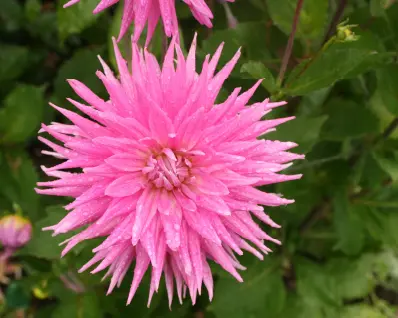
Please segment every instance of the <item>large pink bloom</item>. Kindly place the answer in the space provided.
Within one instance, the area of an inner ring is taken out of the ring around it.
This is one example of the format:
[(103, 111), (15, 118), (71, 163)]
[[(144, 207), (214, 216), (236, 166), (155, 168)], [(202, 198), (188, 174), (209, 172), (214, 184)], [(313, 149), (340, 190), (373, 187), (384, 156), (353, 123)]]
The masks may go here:
[[(216, 66), (222, 50), (222, 44), (212, 58), (206, 57), (200, 75), (195, 72), (195, 39), (186, 60), (174, 37), (161, 69), (154, 56), (145, 50), (141, 51), (133, 43), (132, 76), (115, 43), (115, 50), (120, 76), (119, 81), (101, 59), (104, 72), (96, 72), (110, 94), (110, 101), (103, 101), (83, 84), (75, 80), (68, 81), (75, 91), (90, 107), (70, 99), (71, 103), (91, 119), (88, 119), (68, 110), (52, 105), (74, 124), (54, 123), (41, 129), (62, 142), (63, 147), (41, 137), (39, 138), (54, 151), (45, 153), (67, 160), (51, 168), (43, 167), (43, 171), (59, 180), (39, 183), (38, 193), (51, 195), (70, 196), (76, 199), (65, 208), (70, 212), (58, 224), (48, 227), (56, 234), (65, 233), (88, 224), (86, 229), (68, 240), (63, 256), (79, 242), (96, 237), (105, 237), (103, 243), (93, 250), (96, 254), (80, 271), (85, 270), (100, 261), (92, 274), (108, 268), (107, 276), (112, 275), (109, 291), (121, 283), (131, 264), (135, 262), (134, 276), (128, 300), (130, 302), (144, 274), (150, 265), (152, 272), (149, 299), (158, 288), (161, 277), (164, 273), (170, 304), (172, 300), (174, 279), (180, 302), (184, 289), (188, 288), (193, 304), (204, 282), (212, 299), (213, 282), (208, 260), (213, 260), (238, 280), (243, 281), (236, 269), (243, 269), (234, 255), (246, 250), (263, 259), (260, 251), (266, 254), (271, 250), (264, 244), (264, 240), (280, 243), (265, 233), (252, 218), (252, 214), (271, 227), (279, 227), (264, 212), (262, 206), (278, 206), (294, 202), (278, 195), (260, 191), (256, 187), (299, 178), (300, 175), (282, 175), (277, 173), (288, 166), (288, 162), (303, 157), (286, 151), (296, 145), (291, 142), (285, 142), (256, 139), (293, 117), (260, 121), (263, 116), (285, 102), (271, 103), (267, 100), (245, 107), (261, 81), (248, 91), (240, 94), (240, 88), (235, 89), (225, 102), (215, 105), (215, 100), (222, 86), (239, 58), (240, 52), (215, 75)], [(64, 172), (73, 168), (83, 169), (80, 173)]]
[[(176, 0), (124, 0), (124, 5), (120, 31), (118, 40), (124, 35), (134, 20), (134, 27), (135, 25), (133, 41), (138, 40), (146, 24), (148, 24), (147, 40), (147, 44), (152, 37), (160, 17), (162, 19), (165, 33), (168, 37), (178, 34), (178, 22), (176, 13), (175, 2)], [(212, 27), (211, 19), (214, 17), (211, 11), (204, 0), (183, 0), (189, 7), (193, 15), (199, 23), (208, 27)], [(118, 0), (101, 0), (93, 12), (94, 14), (98, 13), (120, 1)], [(71, 0), (63, 6), (67, 7), (82, 1), (80, 0)], [(230, 2), (235, 0), (226, 0)]]

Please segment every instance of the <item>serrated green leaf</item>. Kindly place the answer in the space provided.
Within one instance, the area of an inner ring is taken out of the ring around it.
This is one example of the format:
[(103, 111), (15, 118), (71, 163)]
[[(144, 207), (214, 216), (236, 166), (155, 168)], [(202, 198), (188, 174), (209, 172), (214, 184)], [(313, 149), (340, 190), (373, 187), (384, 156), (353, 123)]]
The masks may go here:
[(80, 1), (72, 6), (67, 8), (63, 8), (63, 5), (68, 1), (62, 0), (57, 0), (57, 22), (59, 36), (62, 42), (69, 36), (73, 34), (78, 34), (86, 28), (93, 24), (98, 17), (98, 14), (93, 14), (92, 10), (93, 11), (98, 4), (98, 0), (90, 0)]
[[(38, 180), (37, 172), (32, 161), (29, 157), (27, 153), (20, 149), (9, 149), (4, 152), (4, 160), (0, 164), (0, 180), (8, 186), (4, 187), (0, 187), (0, 195), (2, 192), (11, 204), (16, 204), (21, 208), (23, 213), (34, 222), (37, 218), (39, 213), (39, 196), (35, 193), (34, 188)], [(3, 210), (7, 207), (3, 206)], [(11, 212), (10, 207), (8, 212)]]
[(71, 295), (67, 297), (62, 297), (59, 304), (52, 313), (51, 317), (58, 318), (93, 318), (104, 317), (101, 309), (101, 305), (97, 296), (94, 292), (84, 292), (86, 293)]
[(34, 224), (32, 238), (30, 242), (18, 252), (21, 255), (31, 255), (36, 257), (48, 259), (50, 260), (59, 259), (61, 254), (62, 248), (58, 245), (67, 238), (61, 236), (53, 237), (52, 236), (50, 231), (43, 231), (43, 228), (56, 224), (67, 214), (63, 207), (59, 206), (53, 206), (46, 209), (47, 216), (42, 219)]
[(386, 65), (391, 65), (393, 61), (394, 56), (396, 56), (396, 52), (390, 52), (386, 51), (385, 47), (383, 42), (378, 35), (372, 32), (359, 30), (354, 29), (357, 36), (360, 36), (356, 41), (348, 43), (351, 48), (354, 48), (359, 50), (363, 50), (366, 57), (346, 74), (345, 74), (344, 78), (354, 78), (359, 75), (369, 71), (375, 70), (383, 67)]
[[(266, 22), (243, 22), (238, 24), (236, 28), (232, 29), (218, 30), (214, 31), (208, 38), (203, 41), (200, 51), (199, 51), (203, 57), (208, 54), (213, 54), (220, 44), (224, 42), (223, 52), (220, 58), (219, 67), (223, 66), (237, 52), (239, 48), (242, 48), (242, 55), (247, 56), (248, 59), (255, 60), (263, 60), (270, 59), (271, 55), (269, 49), (262, 33), (257, 31), (266, 28)], [(232, 75), (240, 78), (240, 66), (243, 62), (243, 58), (241, 58), (234, 70)]]
[(342, 313), (340, 317), (343, 318), (387, 318), (389, 317), (385, 315), (378, 309), (366, 304), (360, 304), (358, 305), (351, 305), (346, 307)]
[(337, 249), (348, 255), (356, 255), (363, 249), (365, 236), (363, 225), (358, 216), (360, 214), (357, 210), (361, 209), (361, 207), (349, 204), (347, 196), (343, 189), (339, 189), (338, 193), (334, 196), (333, 205), (333, 221), (336, 232), (337, 239), (337, 243), (335, 247)]
[[(363, 105), (360, 105), (352, 101), (339, 99), (334, 99), (328, 105), (327, 112), (329, 116), (322, 129), (322, 138), (330, 140), (337, 140), (342, 141), (348, 138), (358, 138), (365, 135), (379, 132), (379, 125), (378, 120), (374, 113)], [(355, 125), (353, 121), (355, 117)]]
[(267, 90), (267, 91), (271, 93), (271, 94), (277, 91), (278, 87), (277, 87), (275, 79), (269, 69), (265, 67), (263, 63), (254, 61), (250, 61), (242, 65), (241, 70), (240, 68), (241, 73), (246, 73), (250, 75), (252, 79), (263, 79), (262, 84)]
[(17, 281), (13, 281), (7, 288), (5, 299), (7, 306), (11, 308), (28, 308), (29, 306), (31, 296), (25, 291), (22, 285)]
[[(19, 28), (22, 22), (23, 18), (23, 11), (21, 5), (15, 0), (3, 0), (1, 1), (0, 2), (0, 22), (4, 23), (6, 30), (13, 31), (14, 31)], [(2, 28), (3, 24), (0, 24), (0, 28)]]
[(376, 56), (383, 60), (386, 56), (372, 47), (368, 48), (364, 48), (355, 42), (346, 42), (344, 43), (334, 43), (328, 48), (315, 55), (313, 58), (306, 60), (298, 65), (289, 75), (285, 84), (284, 90), (287, 94), (294, 95), (303, 95), (316, 90), (332, 85), (337, 81), (347, 77), (351, 77), (359, 74), (368, 68), (367, 64), (370, 60), (374, 60)]
[(299, 144), (299, 147), (295, 148), (295, 152), (302, 153), (306, 153), (310, 151), (313, 145), (317, 142), (322, 126), (326, 120), (328, 116), (310, 117), (306, 117), (302, 116), (297, 118), (278, 127), (277, 128), (276, 132), (273, 132), (264, 136), (264, 138), (268, 139), (284, 141), (291, 141), (293, 140)]
[(389, 157), (383, 156), (379, 154), (373, 153), (373, 157), (378, 163), (381, 168), (382, 169), (390, 176), (393, 181), (397, 181), (398, 179), (398, 152), (394, 152), (393, 154), (394, 155)]
[(95, 72), (100, 68), (100, 64), (96, 56), (102, 53), (101, 49), (97, 48), (95, 49), (85, 49), (77, 50), (71, 58), (61, 65), (54, 83), (55, 89), (55, 95), (58, 102), (64, 102), (67, 97), (75, 99), (76, 95), (67, 82), (66, 79), (76, 79), (82, 82), (90, 88), (94, 93), (99, 94), (104, 91), (101, 81), (96, 77)]
[(378, 282), (374, 274), (374, 268), (376, 261), (376, 257), (371, 254), (366, 254), (358, 258), (334, 258), (329, 261), (326, 267), (329, 275), (335, 282), (340, 295), (345, 299), (359, 299), (365, 297), (371, 292)]
[[(323, 35), (328, 19), (328, 8), (329, 4), (327, 0), (306, 0), (303, 4), (300, 14), (297, 32), (297, 36), (304, 39), (318, 39)], [(268, 0), (267, 2), (269, 13), (273, 21), (282, 31), (288, 35), (290, 34), (292, 27), (292, 23), (297, 3), (297, 0), (287, 0), (282, 3), (277, 0)]]
[(215, 289), (215, 294), (214, 299), (209, 308), (210, 311), (215, 313), (217, 317), (241, 317), (244, 315), (251, 317), (256, 317), (261, 316), (261, 313), (266, 312), (271, 317), (277, 317), (283, 308), (285, 301), (286, 293), (281, 276), (274, 262), (267, 262), (268, 264), (261, 262), (257, 262), (257, 266), (252, 266), (246, 276), (244, 276), (245, 283), (238, 283), (235, 279), (228, 277), (221, 277), (217, 283)]
[(398, 115), (398, 98), (397, 94), (398, 80), (398, 65), (390, 65), (384, 68), (377, 71), (378, 85), (378, 92), (386, 108), (394, 115)]
[(29, 50), (23, 46), (12, 45), (0, 44), (0, 81), (9, 81), (15, 79), (21, 75), (28, 65)]
[(338, 309), (342, 304), (342, 299), (338, 289), (338, 285), (321, 266), (307, 260), (299, 258), (297, 261), (296, 276), (297, 274), (297, 292), (307, 307), (314, 308), (323, 308)]
[(4, 108), (0, 110), (0, 143), (13, 143), (24, 142), (36, 132), (42, 120), (44, 104), (44, 90), (42, 87), (38, 87), (27, 85), (19, 85), (7, 96), (4, 102)]
[(41, 10), (41, 4), (39, 0), (27, 0), (25, 6), (25, 15), (28, 20), (29, 21), (33, 21), (38, 18), (39, 15)]
[(373, 17), (383, 16), (385, 13), (385, 7), (388, 1), (389, 0), (370, 0), (370, 11)]

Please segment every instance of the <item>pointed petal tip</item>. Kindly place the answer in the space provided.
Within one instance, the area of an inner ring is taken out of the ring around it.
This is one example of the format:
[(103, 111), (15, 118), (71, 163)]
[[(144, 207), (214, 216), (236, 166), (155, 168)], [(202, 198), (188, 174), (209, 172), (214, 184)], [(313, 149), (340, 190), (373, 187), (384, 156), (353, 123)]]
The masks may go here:
[[(273, 242), (278, 245), (281, 246), (282, 244), (283, 243), (279, 240), (275, 239), (271, 242)], [(269, 251), (272, 252), (272, 251), (273, 250)]]
[(50, 231), (54, 230), (54, 225), (52, 226), (45, 227), (40, 230), (44, 231)]
[(285, 205), (289, 204), (293, 204), (295, 201), (294, 199), (284, 199), (283, 203), (281, 203)]
[(240, 275), (236, 273), (234, 276), (237, 280), (238, 282), (243, 283), (244, 280), (243, 279)]
[[(121, 29), (116, 39), (113, 35), (112, 40), (113, 41), (114, 45), (116, 45), (121, 41), (125, 34), (124, 32), (121, 32)], [(131, 40), (133, 41), (133, 36), (131, 36)]]

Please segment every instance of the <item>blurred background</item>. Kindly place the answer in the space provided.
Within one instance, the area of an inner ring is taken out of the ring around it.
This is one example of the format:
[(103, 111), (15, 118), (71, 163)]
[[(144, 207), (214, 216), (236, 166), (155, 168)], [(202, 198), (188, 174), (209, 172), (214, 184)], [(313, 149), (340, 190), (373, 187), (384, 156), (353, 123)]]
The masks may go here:
[[(145, 278), (131, 305), (125, 306), (132, 275), (128, 274), (121, 287), (106, 297), (107, 281), (101, 282), (101, 275), (77, 274), (77, 269), (91, 258), (91, 250), (99, 241), (83, 242), (61, 260), (59, 243), (68, 237), (54, 237), (40, 228), (57, 223), (65, 214), (63, 199), (37, 196), (33, 189), (37, 181), (45, 178), (39, 167), (53, 165), (52, 159), (41, 154), (42, 145), (36, 140), (40, 122), (63, 121), (47, 103), (51, 101), (63, 107), (71, 107), (64, 98), (75, 97), (65, 80), (71, 78), (79, 79), (101, 96), (107, 97), (94, 72), (100, 68), (97, 53), (114, 66), (111, 37), (118, 34), (122, 2), (98, 16), (90, 13), (99, 0), (84, 0), (69, 9), (61, 9), (66, 0), (0, 0), (0, 215), (16, 213), (31, 220), (33, 228), (32, 237), (28, 244), (17, 250), (7, 262), (0, 261), (0, 317), (46, 317), (63, 318), (132, 317), (255, 318), (259, 317), (308, 318), (336, 317), (351, 318), (398, 318), (398, 73), (398, 2), (391, 0), (237, 0), (233, 3), (207, 1), (215, 14), (214, 28), (210, 30), (199, 26), (184, 3), (177, 0), (178, 16), (185, 49), (191, 41), (195, 30), (199, 35), (199, 63), (222, 42), (226, 41), (221, 67), (241, 45), (243, 55), (219, 97), (221, 101), (236, 87), (248, 88), (259, 78), (265, 78), (252, 102), (269, 96), (274, 100), (287, 100), (290, 104), (273, 112), (274, 116), (295, 115), (297, 119), (282, 126), (266, 138), (298, 142), (297, 152), (306, 154), (306, 159), (295, 163), (287, 172), (304, 174), (303, 179), (275, 186), (271, 189), (297, 201), (294, 205), (266, 210), (283, 228), (271, 233), (283, 242), (282, 246), (272, 246), (274, 253), (261, 262), (249, 254), (240, 259), (248, 269), (243, 273), (244, 283), (240, 284), (217, 267), (212, 266), (216, 281), (214, 300), (210, 303), (205, 292), (193, 307), (187, 299), (182, 306), (175, 301), (169, 311), (164, 285), (154, 297), (150, 309), (146, 308), (149, 280)], [(167, 43), (158, 28), (150, 49), (161, 60)], [(299, 1), (301, 7), (291, 55), (285, 51)], [(128, 61), (130, 42), (128, 35), (119, 43)]]

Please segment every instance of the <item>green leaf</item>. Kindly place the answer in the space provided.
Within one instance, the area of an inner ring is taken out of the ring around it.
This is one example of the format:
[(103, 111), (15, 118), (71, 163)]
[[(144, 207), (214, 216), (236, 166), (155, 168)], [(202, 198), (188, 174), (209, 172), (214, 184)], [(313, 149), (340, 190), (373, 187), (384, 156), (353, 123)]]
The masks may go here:
[(394, 115), (398, 115), (398, 96), (397, 92), (398, 82), (398, 65), (396, 64), (394, 65), (390, 65), (384, 68), (377, 71), (378, 87), (378, 93), (380, 94), (382, 101), (387, 109)]
[(278, 90), (275, 79), (269, 69), (265, 67), (263, 63), (254, 61), (249, 61), (249, 62), (242, 65), (241, 70), (240, 68), (241, 73), (246, 73), (250, 75), (252, 79), (263, 79), (262, 84), (262, 86), (264, 86), (266, 90), (272, 94)]
[[(324, 30), (327, 24), (328, 18), (328, 0), (306, 0), (303, 4), (300, 14), (297, 32), (297, 36), (303, 39), (319, 39), (324, 34)], [(273, 21), (285, 34), (289, 35), (292, 28), (292, 23), (297, 3), (297, 0), (287, 0), (282, 3), (278, 0), (268, 0), (267, 2), (269, 13)]]
[(27, 47), (22, 46), (12, 45), (0, 44), (0, 81), (9, 81), (19, 77), (21, 75), (28, 65), (29, 57), (29, 51)]
[(7, 199), (8, 203), (2, 202), (1, 208), (11, 211), (13, 203), (19, 202), (19, 189), (18, 184), (14, 178), (13, 179), (12, 170), (9, 164), (8, 155), (4, 152), (5, 153), (0, 153), (2, 157), (0, 163), (0, 180), (2, 180), (2, 184), (6, 184), (6, 187), (0, 187), (0, 192), (1, 196)]
[(27, 153), (20, 149), (9, 149), (4, 152), (4, 160), (0, 164), (0, 180), (8, 185), (5, 187), (0, 187), (0, 194), (4, 194), (10, 202), (10, 204), (16, 204), (21, 208), (23, 213), (34, 222), (37, 219), (39, 207), (39, 196), (35, 193), (34, 188), (38, 180), (38, 176), (32, 161), (29, 157)]
[(30, 299), (30, 295), (26, 293), (26, 292), (21, 284), (17, 281), (13, 281), (7, 288), (5, 298), (7, 306), (11, 308), (27, 308), (29, 307)]
[(220, 277), (216, 285), (214, 299), (208, 310), (215, 313), (217, 317), (259, 317), (262, 313), (267, 312), (267, 317), (279, 317), (278, 315), (283, 309), (286, 297), (286, 293), (282, 278), (277, 269), (275, 262), (267, 262), (268, 264), (261, 262), (256, 262), (257, 264), (249, 268), (246, 276), (244, 276), (244, 283), (238, 283), (234, 278), (226, 277)]
[(326, 268), (329, 275), (336, 283), (339, 294), (345, 299), (359, 299), (367, 296), (371, 292), (378, 282), (374, 274), (374, 270), (376, 259), (375, 255), (371, 254), (366, 254), (356, 259), (339, 257), (341, 258), (332, 258), (328, 263)]
[(67, 214), (63, 207), (59, 206), (53, 206), (46, 209), (47, 216), (34, 224), (32, 240), (23, 248), (18, 252), (21, 255), (31, 255), (36, 257), (55, 260), (60, 258), (62, 248), (58, 245), (67, 238), (61, 236), (53, 237), (52, 236), (50, 231), (43, 231), (42, 228), (50, 226), (56, 224)]
[(98, 17), (98, 14), (93, 14), (92, 10), (93, 11), (98, 4), (98, 0), (90, 0), (80, 1), (72, 6), (67, 8), (63, 8), (63, 5), (68, 1), (62, 0), (57, 0), (57, 23), (60, 40), (63, 41), (69, 36), (73, 34), (77, 34), (93, 24)]
[[(239, 48), (242, 48), (242, 55), (252, 60), (266, 60), (272, 58), (267, 44), (262, 33), (257, 31), (266, 28), (266, 22), (243, 22), (238, 24), (235, 29), (216, 30), (206, 39), (202, 43), (200, 50), (201, 55), (204, 56), (208, 54), (213, 54), (220, 44), (224, 42), (223, 52), (220, 58), (219, 66), (222, 66), (229, 61)], [(239, 77), (241, 76), (239, 71), (240, 67), (236, 65), (233, 75)], [(238, 65), (243, 62), (243, 56), (238, 63)]]
[(355, 41), (347, 43), (350, 47), (354, 49), (363, 50), (365, 55), (364, 59), (347, 73), (343, 78), (353, 78), (357, 76), (366, 72), (375, 70), (380, 68), (386, 65), (386, 64), (391, 65), (393, 61), (394, 56), (396, 56), (396, 52), (386, 52), (383, 42), (378, 35), (369, 31), (355, 30), (356, 34), (360, 38)]
[(327, 118), (327, 116), (311, 117), (306, 117), (302, 116), (297, 118), (282, 125), (277, 128), (276, 132), (273, 132), (264, 136), (264, 138), (268, 139), (284, 141), (293, 141), (299, 144), (299, 147), (295, 148), (295, 152), (302, 153), (306, 153), (310, 151), (313, 146), (318, 140), (320, 131), (323, 125)]
[(377, 208), (368, 203), (365, 199), (364, 201), (358, 200), (358, 205), (361, 204), (358, 216), (362, 224), (363, 228), (365, 228), (370, 238), (378, 242), (383, 242), (386, 246), (390, 246), (395, 247), (398, 243), (398, 233), (396, 230), (396, 225), (398, 221), (398, 215), (394, 213), (396, 209), (392, 209), (393, 212), (386, 211)]
[(378, 163), (382, 170), (383, 170), (390, 176), (393, 181), (397, 181), (398, 179), (398, 152), (393, 152), (393, 156), (391, 157), (384, 157), (381, 155), (374, 153), (373, 152), (373, 157)]
[(369, 306), (371, 305), (363, 304), (359, 304), (357, 305), (352, 305), (345, 307), (345, 308), (340, 317), (341, 318), (388, 318), (389, 316), (384, 315), (379, 309)]
[(370, 0), (370, 11), (372, 15), (372, 16), (376, 17), (385, 15), (384, 8), (388, 0)]
[[(389, 31), (392, 31), (392, 34), (394, 37), (391, 42), (395, 44), (395, 49), (396, 48), (396, 44), (398, 40), (398, 22), (396, 18), (398, 13), (398, 3), (394, 2), (392, 3), (390, 0), (390, 5), (388, 9), (386, 11), (387, 16), (386, 17), (387, 22)], [(394, 42), (395, 39), (395, 43)]]
[(359, 211), (361, 207), (353, 205), (349, 205), (347, 195), (343, 189), (339, 189), (338, 193), (334, 196), (333, 205), (333, 222), (337, 235), (337, 243), (335, 247), (337, 249), (348, 255), (357, 255), (363, 248), (365, 241), (365, 235), (363, 225), (358, 216), (360, 215)]
[(298, 110), (298, 115), (306, 115), (308, 116), (312, 114), (312, 113), (316, 113), (320, 110), (320, 106), (322, 106), (327, 98), (330, 94), (331, 90), (332, 89), (329, 87), (314, 91), (304, 96), (303, 97)]
[(54, 83), (55, 89), (55, 93), (58, 102), (63, 102), (68, 97), (75, 99), (76, 95), (66, 80), (69, 79), (76, 79), (82, 82), (90, 88), (94, 92), (98, 94), (104, 91), (101, 81), (96, 77), (95, 73), (100, 67), (100, 62), (94, 57), (102, 52), (102, 50), (97, 48), (98, 49), (85, 49), (77, 50), (73, 56), (63, 64), (60, 67)]
[(296, 263), (297, 267), (296, 269), (297, 281), (297, 292), (304, 302), (305, 306), (312, 308), (331, 308), (338, 309), (342, 304), (342, 300), (338, 288), (338, 283), (335, 282), (322, 267), (305, 259), (299, 258)]
[[(2, 22), (0, 25), (0, 29), (1, 29), (3, 25), (2, 23), (4, 23), (6, 30), (10, 31), (14, 31), (19, 28), (22, 22), (23, 18), (23, 13), (21, 5), (15, 0), (1, 0), (0, 3), (0, 22)], [(0, 48), (0, 52), (1, 54), (1, 50)], [(1, 62), (0, 65), (2, 64)]]
[(84, 292), (86, 293), (69, 295), (65, 297), (60, 298), (60, 303), (52, 313), (51, 317), (56, 318), (94, 318), (103, 317), (101, 306), (98, 296), (93, 292)]
[(333, 43), (330, 47), (319, 53), (312, 58), (300, 63), (289, 75), (285, 85), (284, 90), (287, 94), (294, 95), (303, 95), (316, 90), (332, 85), (337, 81), (347, 77), (351, 77), (360, 73), (368, 68), (362, 65), (380, 54), (380, 59), (385, 59), (385, 55), (380, 53), (372, 48), (364, 48), (354, 42), (345, 42), (343, 43)]
[(42, 120), (44, 104), (44, 88), (27, 85), (20, 84), (6, 98), (4, 102), (4, 108), (0, 110), (0, 143), (13, 143), (24, 142), (30, 137), (35, 134)]
[(364, 156), (363, 162), (364, 160), (363, 167), (361, 172), (360, 185), (368, 189), (378, 189), (383, 182), (389, 175), (383, 171), (378, 163), (373, 156), (373, 154), (368, 154)]
[[(360, 105), (350, 100), (334, 99), (328, 105), (327, 112), (329, 116), (328, 119), (322, 128), (322, 138), (330, 140), (344, 140), (347, 138), (358, 138), (367, 134), (377, 133), (379, 130), (379, 125), (378, 120), (374, 113), (363, 105)], [(355, 117), (355, 125), (353, 121)]]
[(41, 4), (39, 0), (27, 0), (25, 6), (25, 15), (28, 20), (33, 22), (36, 18), (37, 19), (40, 14), (41, 8)]

